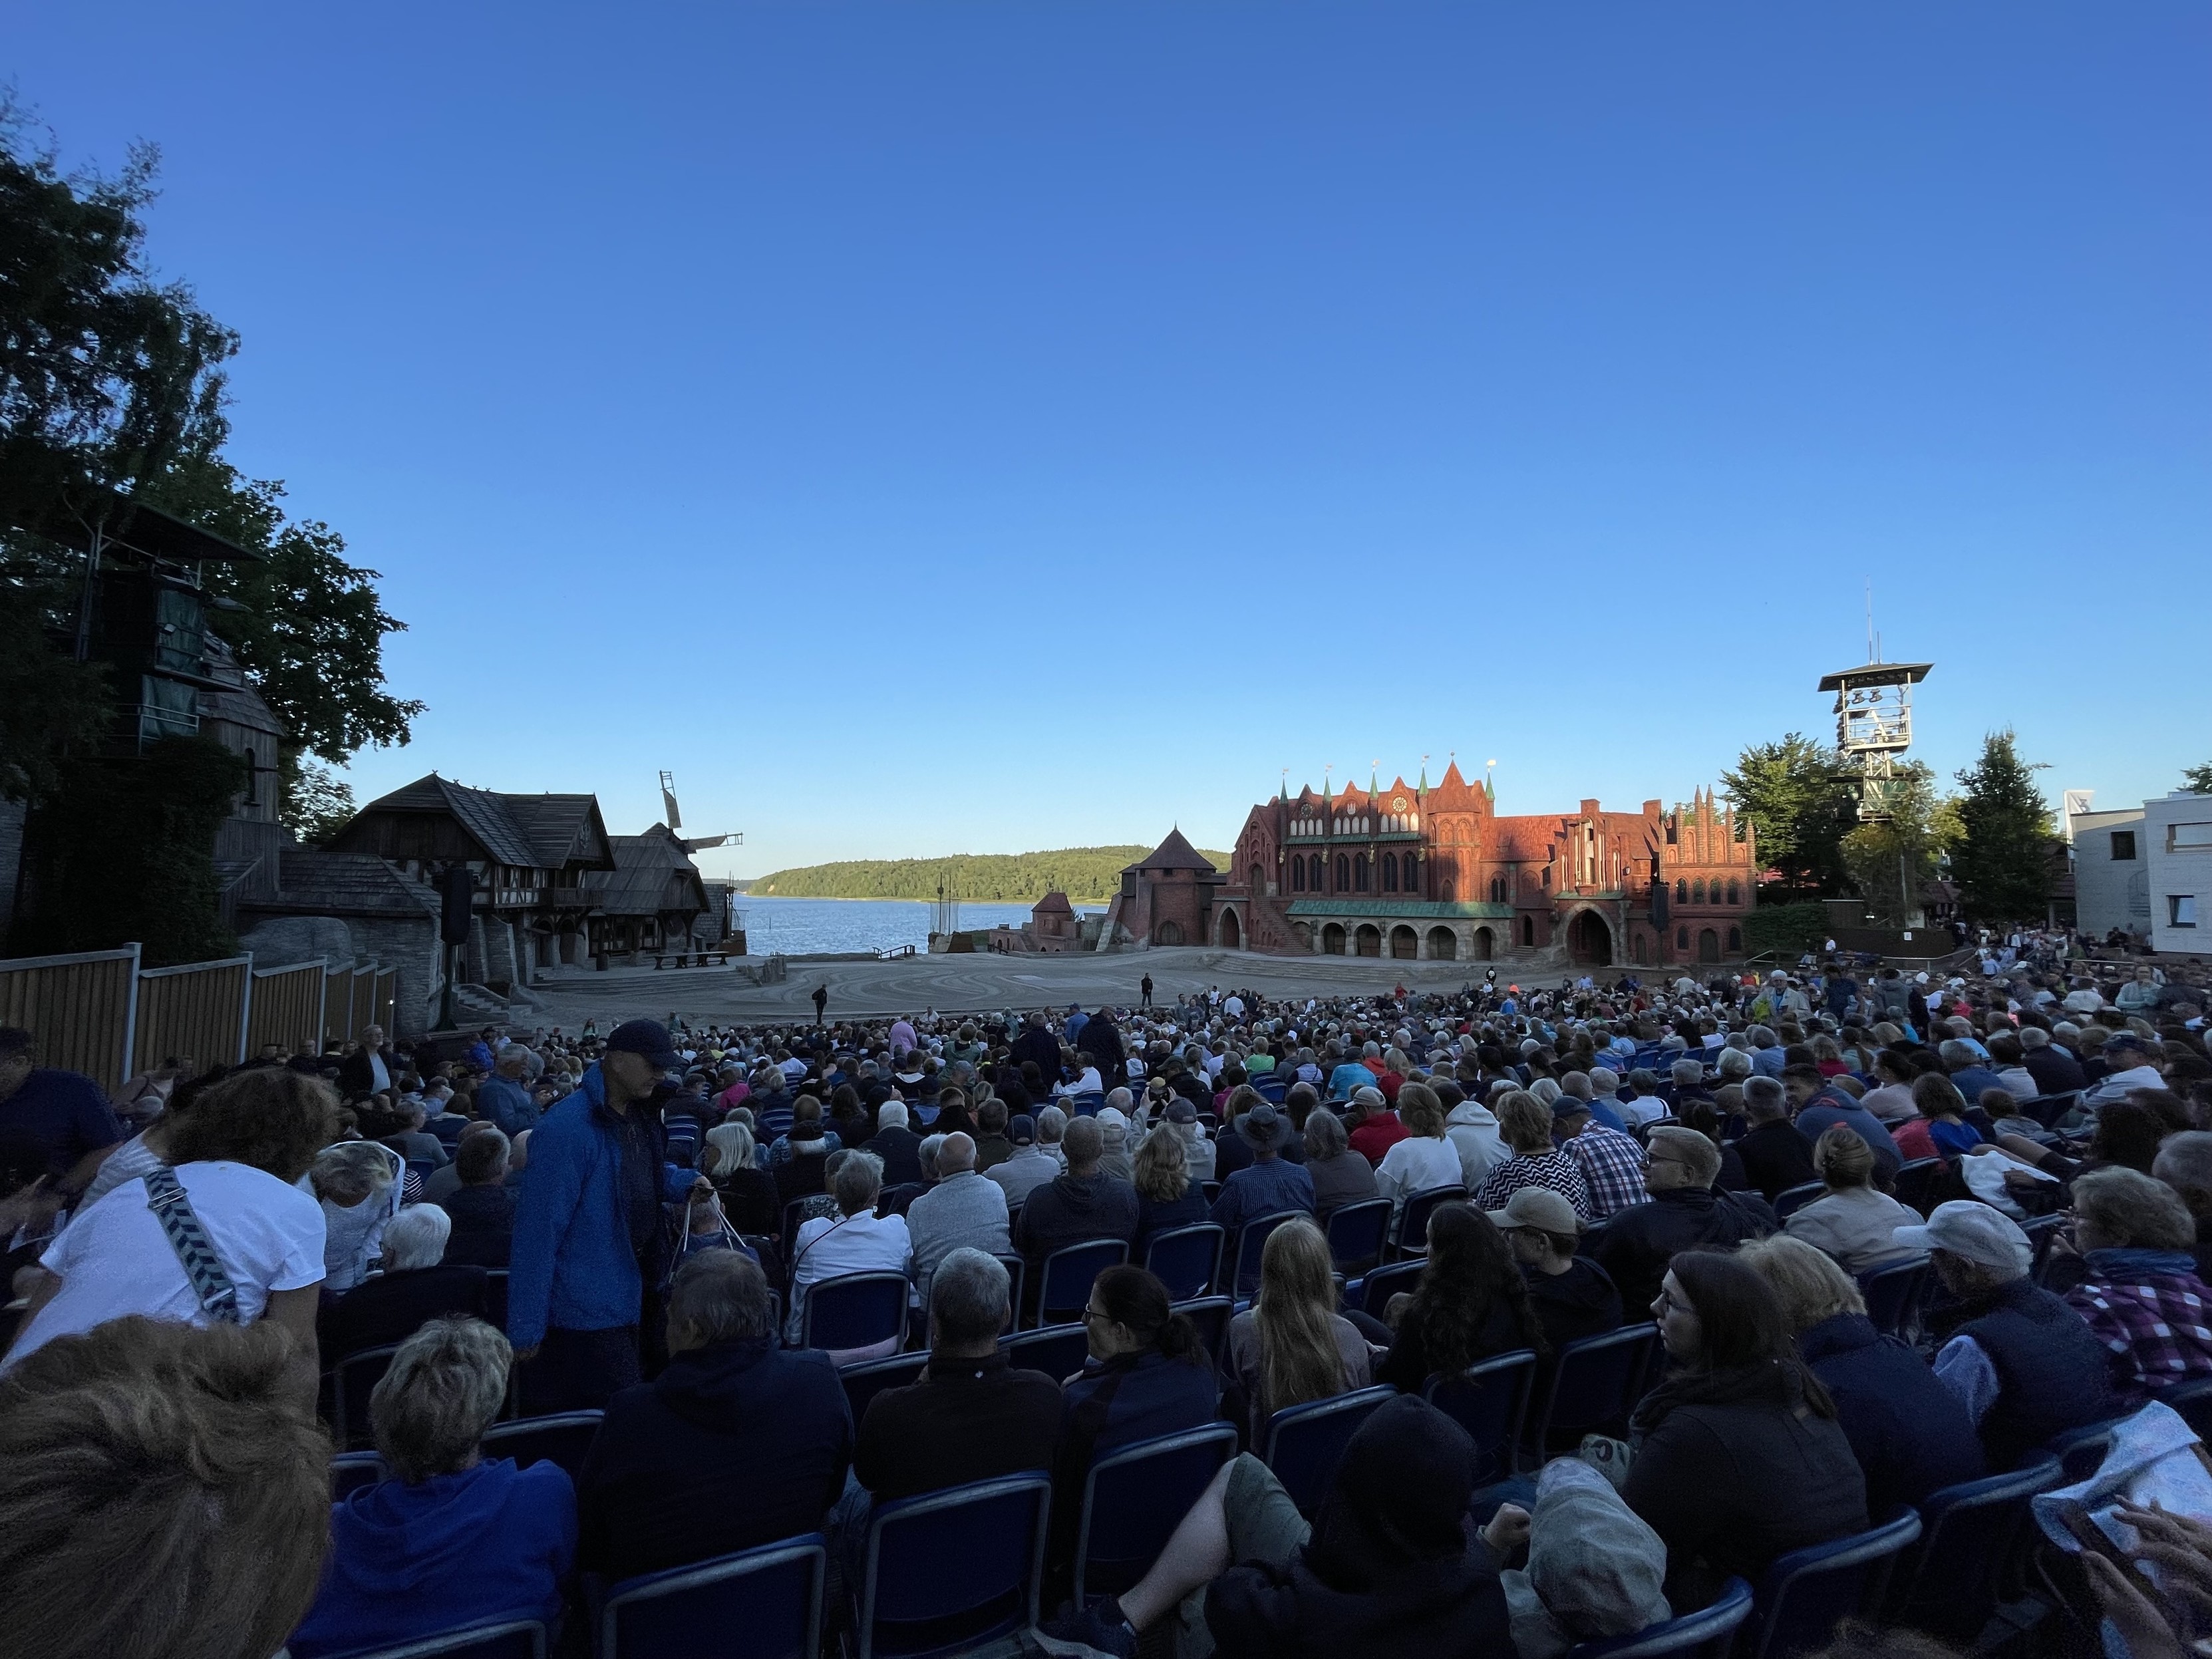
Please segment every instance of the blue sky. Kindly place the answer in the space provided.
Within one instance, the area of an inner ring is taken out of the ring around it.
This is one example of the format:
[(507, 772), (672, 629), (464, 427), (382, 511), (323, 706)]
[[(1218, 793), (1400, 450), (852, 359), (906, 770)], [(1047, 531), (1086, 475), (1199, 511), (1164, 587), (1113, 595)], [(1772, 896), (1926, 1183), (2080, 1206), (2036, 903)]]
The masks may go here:
[(2212, 12), (2197, 4), (1717, 7), (1115, 4), (670, 7), (10, 7), (0, 68), (76, 161), (113, 165), (137, 136), (165, 152), (152, 253), (246, 338), (234, 378), (236, 459), (343, 531), (411, 629), (389, 645), (395, 687), (431, 705), (405, 750), (363, 753), (350, 773), (363, 799), (431, 769), (502, 789), (596, 789), (617, 830), (652, 821), (657, 769), (674, 769), (690, 828), (744, 830), (750, 844), (703, 861), (744, 875), (818, 859), (1153, 841), (1172, 823), (1217, 847), (1275, 784), (1495, 759), (1504, 811), (1685, 798), (1753, 740), (1828, 725), (1817, 676), (1861, 659), (1867, 580), (1889, 657), (1931, 659), (1918, 752), (1948, 773), (2008, 722), (2049, 785), (2139, 799), (2212, 755), (2202, 682), (2212, 587)]

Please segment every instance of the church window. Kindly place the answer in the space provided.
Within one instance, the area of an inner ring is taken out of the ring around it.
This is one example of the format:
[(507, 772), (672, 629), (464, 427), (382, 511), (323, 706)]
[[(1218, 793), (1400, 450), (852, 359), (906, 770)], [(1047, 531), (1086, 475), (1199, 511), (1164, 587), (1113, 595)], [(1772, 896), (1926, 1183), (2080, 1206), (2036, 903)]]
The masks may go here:
[(1346, 855), (1339, 854), (1335, 860), (1335, 890), (1340, 892), (1347, 891), (1350, 886), (1348, 873), (1349, 866)]
[(1395, 854), (1385, 853), (1381, 860), (1381, 878), (1382, 891), (1395, 892), (1398, 890), (1398, 862)]
[(1365, 892), (1370, 889), (1370, 875), (1368, 860), (1364, 854), (1354, 855), (1352, 862), (1353, 887), (1356, 891)]
[(1689, 892), (1688, 884), (1686, 880), (1678, 879), (1675, 884), (1675, 902), (1679, 904), (1686, 904), (1689, 901)]
[(1408, 853), (1404, 855), (1401, 863), (1401, 872), (1404, 890), (1409, 893), (1419, 892), (1418, 854)]
[(1305, 861), (1303, 855), (1294, 855), (1291, 861), (1291, 884), (1293, 891), (1304, 891), (1305, 884)]
[[(1741, 903), (1741, 888), (1739, 883), (1732, 880), (1727, 885), (1727, 902), (1731, 908)], [(1735, 944), (1732, 937), (1732, 949)]]

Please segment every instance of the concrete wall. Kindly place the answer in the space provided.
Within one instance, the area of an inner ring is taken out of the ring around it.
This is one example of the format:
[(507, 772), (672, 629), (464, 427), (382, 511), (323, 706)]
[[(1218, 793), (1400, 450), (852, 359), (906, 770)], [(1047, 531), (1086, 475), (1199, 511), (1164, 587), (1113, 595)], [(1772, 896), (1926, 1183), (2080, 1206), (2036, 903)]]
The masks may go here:
[(360, 957), (397, 970), (393, 1012), (394, 1036), (416, 1037), (429, 1029), (437, 1012), (439, 945), (437, 920), (426, 915), (421, 918), (349, 919), (348, 924)]
[(2212, 955), (2212, 795), (2175, 794), (2145, 803), (2143, 847), (2148, 854), (2153, 945), (2158, 951), (2188, 955)]
[[(2116, 927), (2138, 934), (2150, 930), (2149, 858), (2142, 808), (2075, 814), (2069, 818), (2075, 883), (2076, 925), (2085, 933), (2100, 937)], [(2131, 858), (2114, 858), (2114, 834), (2134, 838)]]

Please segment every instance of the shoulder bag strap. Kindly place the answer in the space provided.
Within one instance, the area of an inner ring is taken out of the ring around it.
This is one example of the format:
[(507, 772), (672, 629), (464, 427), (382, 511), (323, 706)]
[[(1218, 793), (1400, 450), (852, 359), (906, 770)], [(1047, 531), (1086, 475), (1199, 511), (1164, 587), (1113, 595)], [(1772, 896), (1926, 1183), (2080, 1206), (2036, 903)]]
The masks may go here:
[(149, 1194), (148, 1206), (158, 1219), (204, 1310), (216, 1323), (239, 1323), (235, 1291), (173, 1169), (163, 1164), (149, 1171), (143, 1178)]

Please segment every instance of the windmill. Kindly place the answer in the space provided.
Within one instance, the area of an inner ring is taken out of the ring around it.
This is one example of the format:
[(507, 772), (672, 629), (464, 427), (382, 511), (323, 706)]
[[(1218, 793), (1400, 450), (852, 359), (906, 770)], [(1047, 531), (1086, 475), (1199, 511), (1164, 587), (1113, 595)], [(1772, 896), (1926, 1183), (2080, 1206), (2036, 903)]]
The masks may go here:
[[(659, 786), (663, 801), (665, 823), (672, 831), (681, 832), (682, 827), (679, 806), (674, 791), (672, 772), (664, 769), (659, 772)], [(688, 854), (726, 846), (742, 845), (744, 840), (741, 832), (728, 832), (721, 834), (696, 837), (678, 837)]]

